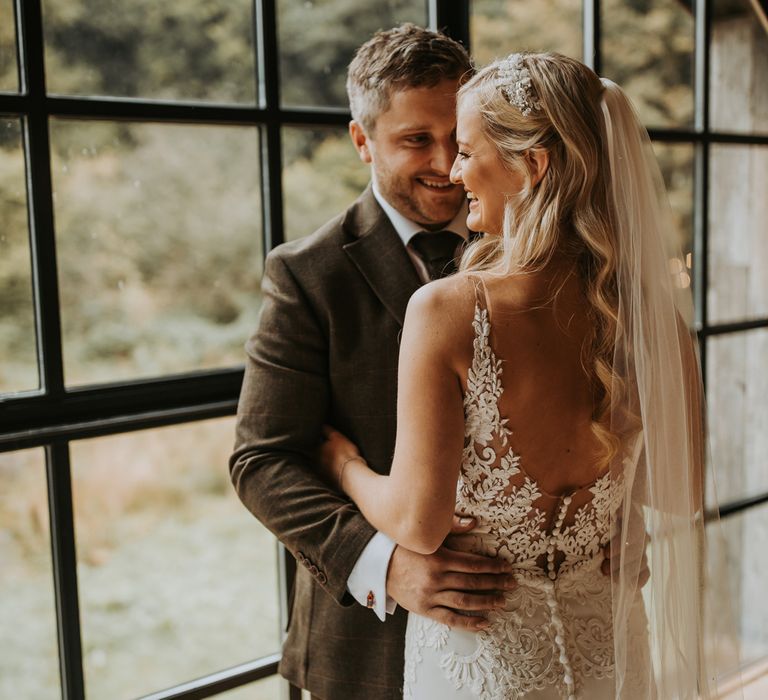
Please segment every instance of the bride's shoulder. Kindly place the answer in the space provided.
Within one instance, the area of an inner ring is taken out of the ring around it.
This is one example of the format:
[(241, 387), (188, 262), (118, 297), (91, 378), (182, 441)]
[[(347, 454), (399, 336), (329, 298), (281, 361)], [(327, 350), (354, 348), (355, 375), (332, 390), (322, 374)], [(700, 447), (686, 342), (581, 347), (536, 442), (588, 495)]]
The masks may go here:
[(427, 283), (418, 289), (412, 296), (408, 305), (408, 313), (431, 319), (457, 320), (466, 315), (471, 319), (477, 298), (477, 282), (465, 273), (458, 273), (449, 277)]
[(469, 277), (460, 273), (444, 279), (428, 283), (417, 290), (411, 298), (407, 310), (403, 338), (415, 343), (422, 351), (444, 358), (448, 366), (463, 366), (471, 357), (474, 334), (472, 322), (474, 318), (476, 299), (476, 290)]

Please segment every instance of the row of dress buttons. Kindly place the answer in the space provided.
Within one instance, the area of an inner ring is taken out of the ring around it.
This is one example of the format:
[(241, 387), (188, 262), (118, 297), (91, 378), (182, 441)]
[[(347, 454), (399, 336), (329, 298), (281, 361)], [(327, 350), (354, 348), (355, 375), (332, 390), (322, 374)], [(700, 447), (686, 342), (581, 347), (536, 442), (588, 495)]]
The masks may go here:
[(324, 572), (320, 571), (314, 563), (300, 551), (296, 555), (296, 559), (300, 564), (304, 565), (321, 585), (327, 583), (327, 578)]
[(565, 635), (564, 626), (559, 613), (559, 608), (555, 593), (554, 584), (557, 574), (554, 569), (554, 558), (557, 540), (561, 533), (563, 524), (572, 499), (571, 495), (567, 495), (563, 498), (551, 536), (549, 545), (547, 549), (547, 568), (550, 581), (547, 590), (547, 603), (550, 609), (551, 619), (555, 634), (555, 641), (559, 650), (559, 660), (564, 670), (563, 679), (568, 694), (566, 700), (576, 700), (575, 692), (575, 685), (572, 668), (565, 644)]
[(549, 545), (547, 549), (547, 563), (548, 577), (554, 581), (558, 575), (554, 569), (554, 564), (555, 552), (557, 541), (561, 533), (562, 526), (570, 504), (573, 499), (569, 494), (563, 497), (561, 505), (550, 539)]

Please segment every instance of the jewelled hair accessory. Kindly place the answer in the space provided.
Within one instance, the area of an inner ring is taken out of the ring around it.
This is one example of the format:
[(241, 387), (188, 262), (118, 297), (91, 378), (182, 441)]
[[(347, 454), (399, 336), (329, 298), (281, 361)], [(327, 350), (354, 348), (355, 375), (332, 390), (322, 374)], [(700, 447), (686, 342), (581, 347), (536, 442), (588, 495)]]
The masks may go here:
[(538, 111), (542, 108), (541, 101), (536, 97), (529, 70), (525, 66), (522, 53), (513, 53), (498, 63), (497, 77), (494, 81), (494, 86), (498, 88), (509, 103), (519, 109), (523, 116), (528, 116), (534, 112)]

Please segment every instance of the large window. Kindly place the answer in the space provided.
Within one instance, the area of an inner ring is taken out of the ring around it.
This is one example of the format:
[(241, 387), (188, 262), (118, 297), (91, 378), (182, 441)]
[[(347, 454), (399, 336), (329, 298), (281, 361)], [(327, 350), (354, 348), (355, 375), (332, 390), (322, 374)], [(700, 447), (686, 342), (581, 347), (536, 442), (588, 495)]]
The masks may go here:
[(768, 151), (768, 19), (758, 0), (609, 0), (580, 3), (569, 0), (388, 0), (381, 2), (274, 0), (191, 0), (178, 4), (142, 0), (0, 0), (0, 563), (0, 698), (245, 698), (267, 700), (299, 694), (275, 676), (282, 632), (281, 614), (293, 569), (273, 538), (236, 500), (226, 468), (242, 371), (242, 347), (258, 316), (264, 254), (283, 241), (304, 236), (348, 204), (364, 188), (368, 175), (346, 136), (345, 68), (355, 48), (375, 30), (406, 21), (443, 28), (469, 45), (478, 63), (520, 48), (557, 50), (586, 60), (628, 88), (655, 140), (686, 255), (678, 262), (681, 277), (693, 283), (708, 387), (712, 444), (727, 527), (747, 662), (768, 655), (768, 609), (755, 594), (768, 579), (760, 543), (768, 538), (768, 500), (768, 250), (765, 233)]
[(243, 345), (259, 315), (262, 262), (267, 251), (285, 239), (304, 236), (359, 195), (368, 177), (346, 136), (345, 68), (355, 48), (377, 29), (403, 22), (455, 24), (445, 3), (390, 1), (368, 4), (282, 0), (195, 0), (177, 5), (150, 1), (0, 0), (0, 338), (0, 618), (0, 696), (45, 698), (222, 697), (265, 700), (298, 693), (275, 676), (282, 634), (281, 611), (292, 570), (273, 537), (239, 504), (225, 468), (233, 440), (233, 417), (242, 374)]

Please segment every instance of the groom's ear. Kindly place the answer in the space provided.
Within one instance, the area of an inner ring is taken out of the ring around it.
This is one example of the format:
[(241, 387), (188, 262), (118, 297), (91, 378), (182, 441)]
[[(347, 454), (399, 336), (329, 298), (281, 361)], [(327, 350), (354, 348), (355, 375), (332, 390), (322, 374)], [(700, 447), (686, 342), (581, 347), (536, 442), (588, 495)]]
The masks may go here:
[(373, 161), (368, 143), (368, 138), (361, 124), (354, 120), (349, 122), (349, 133), (354, 146), (362, 162), (369, 164)]

